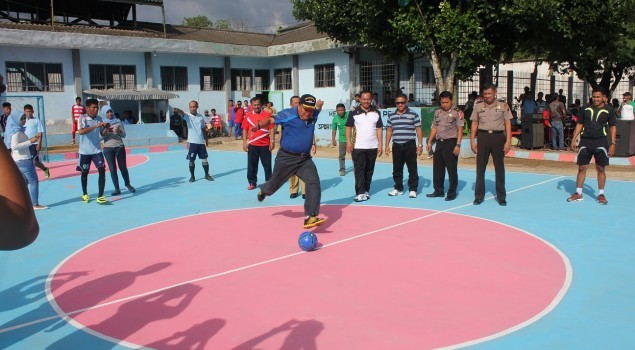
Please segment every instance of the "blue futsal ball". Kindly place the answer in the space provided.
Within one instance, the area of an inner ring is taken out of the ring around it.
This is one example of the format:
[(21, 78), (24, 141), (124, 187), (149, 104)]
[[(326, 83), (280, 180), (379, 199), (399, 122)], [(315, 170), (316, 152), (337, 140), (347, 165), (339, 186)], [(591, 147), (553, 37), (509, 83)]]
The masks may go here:
[(313, 233), (309, 231), (305, 231), (299, 236), (298, 243), (301, 249), (305, 251), (311, 251), (316, 249), (317, 247), (318, 241), (317, 236)]

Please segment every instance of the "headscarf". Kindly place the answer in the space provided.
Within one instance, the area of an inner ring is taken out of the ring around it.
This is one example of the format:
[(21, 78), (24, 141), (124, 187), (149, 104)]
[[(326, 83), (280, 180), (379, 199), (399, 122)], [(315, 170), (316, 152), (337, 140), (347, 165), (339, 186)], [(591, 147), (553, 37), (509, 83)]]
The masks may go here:
[(7, 149), (11, 149), (11, 141), (12, 137), (16, 132), (20, 131), (21, 127), (19, 120), (20, 120), (21, 114), (14, 110), (10, 114), (7, 119), (6, 126), (4, 134), (4, 142)]
[[(103, 105), (100, 111), (100, 116), (102, 117), (102, 121), (106, 123), (110, 123), (111, 126), (122, 122), (114, 115), (114, 111), (110, 105)], [(113, 117), (112, 119), (108, 119), (107, 116), (107, 112), (109, 111), (113, 111), (112, 115)]]

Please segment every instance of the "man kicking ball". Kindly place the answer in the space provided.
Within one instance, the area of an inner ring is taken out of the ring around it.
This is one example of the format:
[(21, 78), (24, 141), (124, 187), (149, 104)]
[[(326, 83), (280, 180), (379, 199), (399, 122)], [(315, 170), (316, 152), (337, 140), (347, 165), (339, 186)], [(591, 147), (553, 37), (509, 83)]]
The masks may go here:
[(306, 185), (306, 193), (304, 205), (305, 218), (303, 227), (306, 229), (322, 225), (327, 220), (318, 216), (320, 208), (321, 194), (320, 179), (315, 165), (310, 154), (313, 145), (315, 126), (319, 114), (323, 104), (323, 100), (318, 100), (312, 95), (306, 94), (300, 97), (300, 104), (296, 107), (285, 109), (281, 111), (274, 117), (263, 119), (254, 125), (253, 132), (267, 127), (273, 123), (283, 125), (280, 149), (277, 155), (272, 175), (269, 181), (262, 185), (257, 197), (261, 203), (267, 196), (271, 196), (293, 175), (297, 175)]

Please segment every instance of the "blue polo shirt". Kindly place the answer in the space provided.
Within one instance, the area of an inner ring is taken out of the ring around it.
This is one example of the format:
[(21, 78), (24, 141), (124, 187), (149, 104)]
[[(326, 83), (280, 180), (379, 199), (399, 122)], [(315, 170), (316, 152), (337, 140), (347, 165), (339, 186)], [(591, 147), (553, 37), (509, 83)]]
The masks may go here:
[(305, 121), (300, 118), (298, 114), (298, 107), (280, 110), (274, 118), (276, 124), (282, 125), (282, 138), (280, 142), (282, 149), (294, 153), (310, 153), (313, 143), (314, 129), (320, 112), (319, 110), (315, 110), (311, 119)]
[(43, 133), (43, 127), (41, 123), (37, 118), (33, 117), (26, 120), (24, 133), (30, 138), (34, 137), (35, 135), (39, 133)]

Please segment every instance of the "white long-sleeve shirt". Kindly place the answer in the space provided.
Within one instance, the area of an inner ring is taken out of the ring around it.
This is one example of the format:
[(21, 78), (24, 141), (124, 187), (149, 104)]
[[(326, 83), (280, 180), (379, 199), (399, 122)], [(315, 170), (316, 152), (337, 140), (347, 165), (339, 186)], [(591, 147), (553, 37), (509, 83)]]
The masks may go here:
[(27, 160), (31, 159), (31, 155), (28, 147), (32, 144), (30, 140), (24, 132), (18, 131), (12, 135), (11, 144), (11, 150), (14, 161)]

